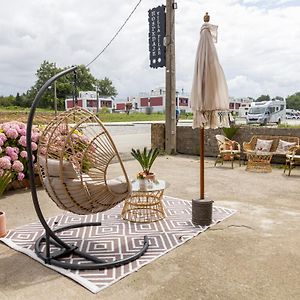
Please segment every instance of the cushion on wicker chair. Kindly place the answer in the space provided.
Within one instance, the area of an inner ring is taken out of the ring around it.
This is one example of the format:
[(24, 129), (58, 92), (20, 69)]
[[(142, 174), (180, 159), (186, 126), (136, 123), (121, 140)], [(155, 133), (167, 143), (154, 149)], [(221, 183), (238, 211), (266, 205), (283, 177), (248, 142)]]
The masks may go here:
[(60, 161), (61, 160), (48, 158), (46, 164), (46, 160), (43, 156), (39, 156), (39, 163), (42, 168), (47, 172), (48, 172), (48, 176), (53, 177), (58, 177), (61, 175), (65, 178), (78, 179), (78, 175), (76, 172), (72, 163), (68, 161), (63, 161), (63, 174), (61, 174)]
[(280, 139), (278, 145), (277, 150), (276, 148), (276, 153), (281, 153), (285, 154), (288, 150), (291, 147), (296, 145), (296, 142), (287, 142)]
[(258, 151), (269, 152), (272, 146), (273, 140), (265, 140), (257, 139), (257, 142), (255, 147), (255, 151)]

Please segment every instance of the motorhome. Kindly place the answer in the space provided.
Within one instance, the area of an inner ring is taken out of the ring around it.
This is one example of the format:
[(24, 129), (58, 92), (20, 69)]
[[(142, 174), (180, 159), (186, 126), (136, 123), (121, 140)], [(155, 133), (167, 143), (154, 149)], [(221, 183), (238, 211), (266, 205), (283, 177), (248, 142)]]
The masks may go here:
[(256, 124), (265, 125), (268, 123), (275, 123), (280, 124), (281, 122), (285, 122), (286, 118), (286, 101), (284, 100), (270, 100), (272, 101), (253, 102), (252, 101), (251, 106), (247, 114), (246, 119), (246, 123), (249, 124)]

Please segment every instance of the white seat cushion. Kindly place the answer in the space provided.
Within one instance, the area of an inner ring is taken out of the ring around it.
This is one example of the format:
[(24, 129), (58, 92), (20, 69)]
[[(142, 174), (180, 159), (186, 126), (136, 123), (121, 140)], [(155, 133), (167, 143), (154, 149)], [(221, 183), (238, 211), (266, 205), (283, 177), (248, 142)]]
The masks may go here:
[(100, 190), (108, 188), (110, 190), (114, 193), (119, 194), (123, 194), (128, 192), (128, 186), (126, 181), (122, 180), (123, 179), (119, 177), (117, 178), (108, 180), (107, 183), (107, 187), (106, 186), (104, 182), (100, 182), (92, 180), (90, 180), (86, 181), (86, 183), (87, 187), (91, 194), (94, 193), (99, 193)]

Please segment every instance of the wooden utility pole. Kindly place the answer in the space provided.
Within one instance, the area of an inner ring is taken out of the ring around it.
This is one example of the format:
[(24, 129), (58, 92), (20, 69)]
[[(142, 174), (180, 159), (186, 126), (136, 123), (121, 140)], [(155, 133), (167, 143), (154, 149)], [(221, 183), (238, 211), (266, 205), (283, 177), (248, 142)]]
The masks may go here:
[(166, 107), (165, 138), (165, 149), (167, 154), (172, 154), (176, 153), (176, 85), (175, 62), (175, 13), (174, 0), (166, 0), (166, 93), (165, 97), (166, 101)]

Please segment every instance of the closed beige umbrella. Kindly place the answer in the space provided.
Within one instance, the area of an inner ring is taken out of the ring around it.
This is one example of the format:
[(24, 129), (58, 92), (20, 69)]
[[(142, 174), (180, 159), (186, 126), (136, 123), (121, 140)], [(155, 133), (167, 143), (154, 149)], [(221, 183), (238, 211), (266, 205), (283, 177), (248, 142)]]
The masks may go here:
[[(204, 17), (205, 23), (202, 25), (200, 33), (200, 39), (197, 50), (195, 62), (194, 75), (191, 94), (191, 102), (193, 114), (193, 128), (200, 128), (200, 200), (204, 200), (204, 128), (208, 128), (229, 127), (228, 113), (229, 105), (228, 89), (224, 73), (219, 61), (214, 43), (217, 41), (217, 26), (208, 23), (209, 21), (209, 17), (207, 13)], [(198, 213), (198, 208), (201, 204), (202, 208), (206, 205), (211, 211), (212, 205), (212, 201), (206, 201), (193, 200), (193, 222), (201, 224), (195, 219), (199, 217), (194, 214), (194, 207), (197, 206), (197, 215)], [(209, 223), (209, 219), (202, 222), (205, 225)]]

